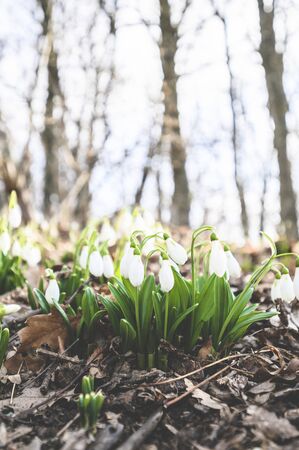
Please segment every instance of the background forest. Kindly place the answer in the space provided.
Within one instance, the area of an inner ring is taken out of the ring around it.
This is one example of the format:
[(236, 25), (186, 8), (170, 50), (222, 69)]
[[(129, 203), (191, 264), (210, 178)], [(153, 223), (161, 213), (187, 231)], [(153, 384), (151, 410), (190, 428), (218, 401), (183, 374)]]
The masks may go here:
[(171, 225), (190, 225), (195, 227), (204, 222), (212, 223), (224, 232), (229, 240), (256, 239), (261, 228), (284, 235), (291, 241), (299, 240), (297, 223), (299, 179), (299, 82), (299, 3), (295, 0), (200, 0), (93, 0), (82, 2), (75, 0), (0, 0), (0, 207), (6, 205), (9, 192), (16, 190), (25, 220), (51, 220), (66, 230), (72, 220), (84, 225), (89, 217), (111, 216), (125, 206), (140, 205)]

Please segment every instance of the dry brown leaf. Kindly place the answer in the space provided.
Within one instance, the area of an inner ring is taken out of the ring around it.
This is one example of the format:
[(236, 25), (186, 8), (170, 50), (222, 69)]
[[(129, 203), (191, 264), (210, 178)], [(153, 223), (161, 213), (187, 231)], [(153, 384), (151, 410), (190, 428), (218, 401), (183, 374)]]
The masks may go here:
[(27, 326), (18, 332), (21, 344), (18, 350), (20, 352), (25, 352), (31, 349), (36, 349), (44, 345), (48, 345), (51, 349), (55, 351), (59, 349), (59, 337), (65, 344), (68, 337), (68, 332), (66, 324), (56, 309), (49, 314), (45, 315), (38, 315), (30, 317), (27, 321)]
[[(10, 373), (14, 373), (17, 372), (22, 362), (25, 362), (25, 368), (35, 371), (39, 370), (44, 363), (44, 358), (40, 356), (36, 356), (32, 351), (46, 344), (51, 350), (55, 351), (59, 350), (61, 341), (66, 348), (69, 335), (67, 326), (57, 310), (53, 310), (50, 314), (36, 315), (27, 319), (27, 326), (20, 330), (18, 334), (20, 341), (20, 345), (14, 355), (5, 362), (5, 366)], [(72, 325), (75, 326), (77, 321), (76, 318), (70, 318)]]

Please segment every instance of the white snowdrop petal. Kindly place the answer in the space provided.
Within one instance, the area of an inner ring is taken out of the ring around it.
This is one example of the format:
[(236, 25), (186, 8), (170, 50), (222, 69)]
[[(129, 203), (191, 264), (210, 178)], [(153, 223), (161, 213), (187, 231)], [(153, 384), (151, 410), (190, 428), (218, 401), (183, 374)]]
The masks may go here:
[(99, 252), (99, 251), (94, 250), (90, 255), (89, 260), (89, 270), (92, 275), (96, 277), (102, 276), (103, 274), (103, 259)]
[(140, 255), (133, 255), (129, 265), (129, 279), (131, 283), (134, 287), (137, 287), (141, 285), (143, 281), (144, 277), (144, 266)]
[(294, 292), (297, 299), (299, 299), (299, 267), (296, 267), (295, 275), (293, 283), (294, 285)]
[(38, 247), (34, 247), (28, 244), (24, 246), (22, 250), (22, 257), (27, 263), (30, 267), (34, 267), (35, 266), (40, 262), (41, 258), (41, 253)]
[(274, 301), (281, 298), (281, 288), (280, 290), (281, 279), (278, 279), (276, 277), (271, 288), (271, 297), (272, 301)]
[(20, 257), (22, 254), (22, 250), (20, 244), (18, 240), (15, 240), (12, 246), (11, 252), (14, 257)]
[(86, 269), (87, 265), (88, 257), (89, 250), (87, 245), (84, 245), (82, 249), (79, 258), (79, 265), (82, 267), (80, 268)]
[(237, 260), (231, 252), (230, 250), (226, 251), (225, 250), (226, 262), (227, 264), (228, 276), (230, 276), (234, 278), (239, 278), (241, 275), (241, 268)]
[(10, 248), (11, 242), (9, 233), (6, 231), (5, 231), (0, 234), (0, 251), (2, 251), (4, 255), (8, 255), (7, 254)]
[(21, 306), (16, 304), (6, 304), (8, 305), (4, 305), (5, 313), (6, 315), (11, 314), (12, 314), (19, 311), (21, 308)]
[(8, 219), (9, 225), (13, 228), (17, 228), (20, 226), (22, 218), (22, 215), (20, 206), (17, 203), (14, 207), (9, 209), (8, 215)]
[(174, 284), (174, 276), (172, 271), (171, 264), (169, 260), (163, 260), (161, 266), (161, 268), (159, 272), (159, 280), (162, 292), (168, 292), (173, 288)]
[(134, 249), (130, 247), (130, 246), (128, 243), (125, 249), (124, 254), (121, 260), (120, 265), (120, 271), (121, 275), (125, 278), (128, 278), (129, 276), (129, 267), (134, 253)]
[(219, 240), (215, 240), (211, 242), (211, 249), (209, 261), (209, 272), (211, 276), (214, 272), (218, 277), (222, 277), (227, 271), (227, 262), (224, 250)]
[(187, 253), (183, 246), (179, 244), (172, 239), (167, 237), (166, 241), (166, 245), (168, 254), (174, 262), (180, 265), (184, 265), (188, 258), (188, 257)]
[(48, 286), (45, 292), (45, 296), (49, 304), (52, 304), (53, 302), (53, 298), (55, 301), (59, 301), (60, 293), (59, 285), (58, 284), (56, 280), (57, 279), (50, 279), (49, 282)]
[(111, 278), (114, 274), (114, 266), (113, 261), (110, 255), (109, 256), (108, 254), (103, 256), (103, 272), (105, 277), (107, 278)]
[(281, 297), (284, 301), (289, 302), (293, 301), (295, 297), (294, 286), (291, 278), (289, 274), (283, 274), (281, 278), (280, 288), (281, 292)]

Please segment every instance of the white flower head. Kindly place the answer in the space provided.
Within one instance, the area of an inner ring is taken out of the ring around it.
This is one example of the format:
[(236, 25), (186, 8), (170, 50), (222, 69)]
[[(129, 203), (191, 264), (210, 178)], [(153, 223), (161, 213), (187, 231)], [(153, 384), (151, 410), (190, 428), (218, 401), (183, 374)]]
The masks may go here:
[(11, 252), (13, 257), (18, 257), (22, 256), (22, 249), (20, 243), (18, 239), (16, 239), (13, 244), (12, 247)]
[(174, 277), (171, 263), (169, 259), (165, 259), (167, 260), (162, 260), (161, 267), (159, 273), (159, 280), (162, 292), (170, 292), (174, 285)]
[(22, 218), (22, 214), (20, 206), (17, 204), (16, 204), (11, 208), (9, 208), (8, 215), (8, 221), (9, 225), (13, 228), (18, 228), (21, 224)]
[(30, 267), (35, 267), (41, 260), (41, 254), (40, 250), (37, 246), (33, 246), (29, 244), (26, 244), (22, 249), (22, 257), (27, 263)]
[(124, 254), (121, 260), (120, 265), (120, 271), (121, 275), (125, 278), (128, 278), (129, 276), (129, 271), (130, 263), (131, 263), (134, 252), (134, 250), (130, 245), (130, 243), (127, 243), (124, 252)]
[(114, 275), (114, 266), (113, 261), (110, 255), (108, 254), (107, 254), (103, 256), (103, 273), (105, 277), (109, 279), (110, 278)]
[(109, 247), (115, 244), (116, 242), (116, 233), (114, 229), (108, 220), (106, 220), (103, 224), (101, 229), (99, 237), (101, 242), (107, 241)]
[(4, 315), (7, 315), (12, 314), (19, 311), (21, 308), (21, 306), (16, 304), (6, 304), (1, 306), (5, 307), (4, 308)]
[(228, 246), (225, 246), (224, 251), (225, 249), (225, 253), (227, 268), (227, 273), (228, 277), (239, 278), (241, 275), (241, 268), (239, 263), (235, 257), (230, 250)]
[(84, 245), (81, 250), (81, 252), (79, 258), (79, 264), (82, 269), (86, 269), (87, 268), (87, 264), (88, 260), (89, 249), (87, 245)]
[(225, 253), (222, 245), (214, 233), (212, 233), (211, 238), (211, 248), (209, 260), (209, 274), (211, 275), (215, 273), (218, 277), (222, 277), (228, 270), (227, 265), (227, 261)]
[(53, 304), (53, 300), (58, 302), (60, 297), (60, 289), (56, 279), (55, 278), (51, 278), (49, 281), (47, 288), (45, 292), (45, 297), (49, 304)]
[(281, 296), (282, 300), (283, 300), (289, 303), (293, 301), (295, 297), (294, 286), (291, 278), (287, 269), (282, 270), (282, 275), (280, 285)]
[(142, 283), (144, 279), (144, 266), (142, 262), (141, 256), (138, 254), (133, 254), (129, 266), (129, 279), (131, 283), (134, 287), (139, 287)]
[(103, 275), (103, 259), (99, 251), (95, 250), (90, 254), (89, 261), (89, 270), (92, 275), (96, 277), (99, 277)]
[(167, 252), (170, 257), (173, 261), (179, 265), (181, 265), (185, 264), (188, 258), (187, 252), (186, 251), (183, 246), (176, 242), (171, 238), (167, 237), (165, 241), (166, 243)]
[(0, 235), (0, 252), (1, 250), (4, 255), (8, 255), (7, 254), (10, 248), (11, 242), (10, 236), (8, 232), (7, 231), (3, 231)]
[(271, 298), (273, 302), (276, 300), (281, 298), (281, 274), (279, 273), (277, 273), (274, 280), (273, 284), (271, 288)]
[(293, 283), (294, 285), (294, 290), (296, 298), (299, 299), (299, 259), (298, 257), (296, 263), (296, 267), (295, 274)]

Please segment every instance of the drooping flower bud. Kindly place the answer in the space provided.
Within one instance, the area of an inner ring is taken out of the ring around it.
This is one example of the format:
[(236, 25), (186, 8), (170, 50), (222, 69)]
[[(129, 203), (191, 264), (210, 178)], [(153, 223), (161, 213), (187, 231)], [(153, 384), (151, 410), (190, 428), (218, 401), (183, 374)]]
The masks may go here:
[(89, 261), (89, 269), (90, 273), (96, 277), (102, 276), (103, 274), (103, 259), (99, 251), (95, 250), (90, 254)]
[(216, 233), (212, 233), (211, 238), (211, 249), (209, 261), (209, 273), (211, 276), (214, 272), (218, 277), (222, 277), (228, 270), (227, 265), (227, 261), (225, 253), (222, 245), (215, 234)]
[(296, 298), (299, 299), (299, 258), (297, 258), (296, 263), (296, 267), (294, 280), (293, 282), (294, 286), (294, 290)]
[(239, 278), (241, 275), (241, 268), (239, 263), (230, 250), (228, 246), (225, 246), (224, 248), (227, 266), (227, 273), (228, 277)]
[(114, 266), (113, 261), (110, 255), (108, 254), (107, 254), (103, 256), (103, 273), (106, 278), (111, 278), (114, 274)]
[(271, 298), (273, 302), (276, 300), (281, 298), (281, 276), (280, 272), (278, 272), (275, 277), (273, 284), (271, 288)]
[(14, 314), (12, 313), (18, 312), (21, 308), (21, 306), (16, 304), (0, 304), (0, 318), (4, 316), (5, 315)]
[(130, 245), (128, 242), (125, 248), (124, 254), (121, 260), (120, 265), (120, 271), (121, 275), (125, 278), (128, 278), (129, 276), (129, 271), (130, 263), (131, 263), (134, 252), (134, 250)]
[(142, 262), (141, 256), (138, 254), (134, 254), (131, 259), (129, 267), (129, 279), (131, 283), (134, 287), (137, 287), (141, 285), (144, 279), (144, 266)]
[(164, 260), (162, 260), (161, 267), (159, 273), (159, 280), (162, 292), (168, 292), (173, 288), (174, 284), (174, 277), (171, 264), (169, 260), (168, 259)]
[(288, 269), (284, 268), (282, 270), (282, 274), (280, 286), (281, 296), (282, 300), (283, 300), (289, 303), (294, 300), (295, 296), (294, 287), (291, 277), (290, 277)]
[(58, 302), (60, 297), (60, 289), (56, 279), (55, 278), (51, 278), (49, 281), (47, 288), (45, 292), (45, 296), (49, 304), (53, 304), (53, 300)]
[(165, 243), (166, 241), (166, 246), (168, 254), (173, 261), (178, 264), (181, 265), (185, 264), (188, 258), (187, 252), (186, 251), (183, 246), (176, 242), (171, 238), (167, 237)]
[(20, 226), (22, 219), (22, 214), (20, 206), (17, 204), (11, 208), (9, 208), (8, 217), (8, 221), (9, 225), (13, 228), (17, 228)]
[(4, 255), (8, 255), (7, 254), (10, 248), (11, 242), (9, 233), (7, 231), (3, 231), (0, 235), (0, 252), (1, 250)]
[(88, 257), (89, 249), (87, 245), (84, 245), (82, 248), (79, 258), (79, 264), (82, 269), (86, 269), (87, 267)]

